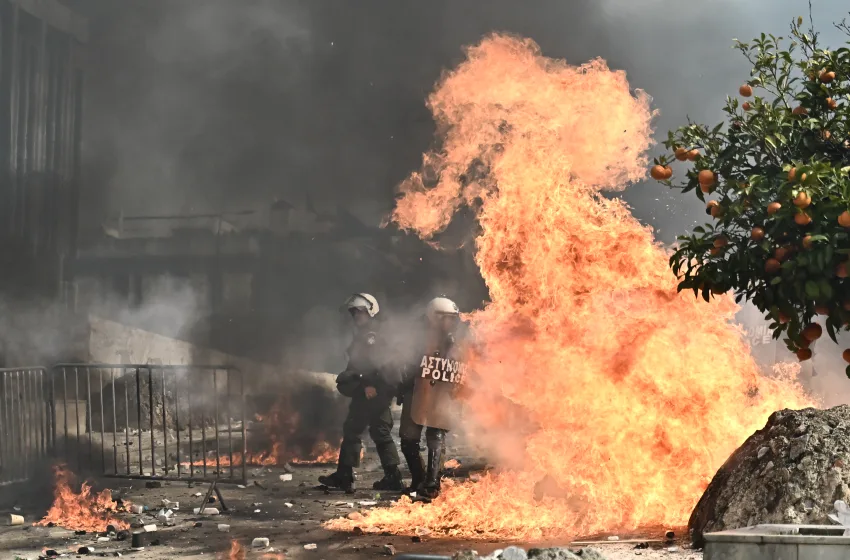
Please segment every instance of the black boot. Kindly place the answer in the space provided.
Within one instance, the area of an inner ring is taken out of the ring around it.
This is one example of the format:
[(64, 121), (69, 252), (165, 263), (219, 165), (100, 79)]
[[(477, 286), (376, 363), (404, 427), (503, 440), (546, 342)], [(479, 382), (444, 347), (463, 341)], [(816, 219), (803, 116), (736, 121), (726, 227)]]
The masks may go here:
[(440, 492), (440, 483), (443, 465), (444, 447), (444, 433), (436, 433), (429, 440), (427, 468), (426, 476), (422, 488), (422, 496), (432, 499), (437, 497)]
[(403, 441), (401, 445), (402, 452), (405, 458), (412, 478), (410, 486), (404, 490), (407, 493), (416, 492), (423, 483), (425, 479), (425, 466), (421, 454), (419, 442), (411, 441)]
[(354, 493), (354, 479), (353, 468), (349, 466), (338, 465), (337, 471), (329, 475), (319, 477), (319, 483), (331, 488), (338, 488), (343, 490), (347, 493)]
[(384, 468), (384, 477), (373, 484), (373, 489), (394, 492), (400, 492), (404, 491), (404, 486), (401, 472), (396, 464), (392, 466)]

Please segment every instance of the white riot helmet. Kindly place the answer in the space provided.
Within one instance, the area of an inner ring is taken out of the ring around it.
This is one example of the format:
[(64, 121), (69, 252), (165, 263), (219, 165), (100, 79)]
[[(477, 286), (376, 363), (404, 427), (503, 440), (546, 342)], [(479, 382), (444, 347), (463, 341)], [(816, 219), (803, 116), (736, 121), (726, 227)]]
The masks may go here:
[(435, 322), (442, 316), (450, 315), (453, 316), (459, 316), (459, 309), (453, 301), (443, 296), (441, 296), (431, 300), (427, 306), (426, 315), (431, 322)]
[(349, 297), (344, 306), (346, 310), (350, 311), (356, 309), (360, 309), (366, 311), (370, 317), (375, 317), (379, 311), (379, 305), (376, 299), (372, 295), (364, 293), (356, 293)]

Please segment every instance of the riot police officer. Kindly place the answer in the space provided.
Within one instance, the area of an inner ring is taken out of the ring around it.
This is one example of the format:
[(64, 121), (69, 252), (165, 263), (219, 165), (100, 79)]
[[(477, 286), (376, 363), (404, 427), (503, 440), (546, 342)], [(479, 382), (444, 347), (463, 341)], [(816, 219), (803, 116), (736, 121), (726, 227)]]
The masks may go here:
[[(459, 411), (455, 397), (467, 368), (461, 357), (460, 348), (455, 339), (460, 320), (458, 307), (453, 301), (445, 297), (438, 297), (429, 302), (426, 313), (426, 327), (421, 339), (421, 344), (409, 365), (405, 370), (401, 387), (402, 412), (400, 429), (401, 449), (409, 468), (412, 480), (408, 491), (414, 491), (427, 498), (433, 498), (439, 495), (446, 433), (455, 421)], [(428, 454), (426, 463), (422, 458), (420, 445), (423, 428), (425, 432)]]
[(349, 493), (354, 491), (354, 468), (360, 465), (363, 433), (367, 430), (375, 443), (385, 476), (373, 485), (374, 490), (402, 491), (404, 487), (399, 466), (399, 456), (391, 434), (393, 423), (390, 407), (396, 392), (394, 384), (386, 381), (381, 373), (379, 342), (378, 336), (373, 328), (379, 309), (377, 300), (369, 294), (359, 293), (351, 296), (344, 306), (353, 318), (355, 329), (354, 339), (348, 349), (349, 362), (346, 370), (337, 376), (337, 387), (341, 394), (351, 398), (348, 413), (343, 426), (343, 436), (336, 473), (319, 477), (319, 482), (329, 487), (340, 488)]

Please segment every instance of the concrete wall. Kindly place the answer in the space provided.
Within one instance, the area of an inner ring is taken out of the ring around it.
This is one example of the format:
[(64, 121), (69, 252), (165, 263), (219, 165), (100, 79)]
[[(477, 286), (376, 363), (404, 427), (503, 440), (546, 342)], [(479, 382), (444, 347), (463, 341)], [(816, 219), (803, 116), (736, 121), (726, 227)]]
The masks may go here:
[(335, 376), (323, 372), (287, 371), (278, 365), (262, 363), (194, 345), (188, 342), (171, 338), (102, 318), (89, 316), (88, 358), (89, 362), (119, 364), (206, 365), (229, 365), (237, 368), (246, 374), (247, 390), (259, 390), (263, 387), (271, 385), (282, 388), (291, 383), (310, 382), (325, 386), (330, 390), (335, 390)]

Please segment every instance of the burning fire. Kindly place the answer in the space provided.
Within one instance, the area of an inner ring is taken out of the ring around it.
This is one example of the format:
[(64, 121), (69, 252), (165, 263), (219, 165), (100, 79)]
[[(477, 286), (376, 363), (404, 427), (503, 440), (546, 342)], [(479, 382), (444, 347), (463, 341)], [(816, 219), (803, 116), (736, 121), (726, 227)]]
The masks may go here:
[[(326, 441), (323, 434), (318, 435), (319, 440), (307, 451), (291, 443), (296, 441), (301, 417), (293, 409), (287, 397), (280, 397), (267, 415), (255, 414), (255, 420), (261, 424), (265, 437), (270, 443), (270, 449), (247, 453), (246, 465), (255, 467), (270, 466), (281, 466), (287, 463), (298, 464), (323, 464), (336, 462), (339, 452), (339, 445), (335, 446)], [(216, 458), (214, 450), (207, 457), (183, 463), (184, 467), (217, 467), (226, 468), (231, 466), (231, 454), (223, 454)], [(234, 451), (232, 458), (232, 465), (241, 467), (243, 463), (243, 453)]]
[[(230, 549), (227, 556), (219, 555), (220, 560), (246, 560), (247, 556), (245, 548), (235, 540), (232, 540)], [(264, 553), (258, 557), (261, 560), (284, 560), (284, 555), (280, 553), (273, 553)]]
[(469, 317), (477, 345), (464, 422), (471, 434), (503, 468), (499, 473), (484, 475), (478, 483), (445, 483), (443, 495), (428, 506), (404, 498), (391, 508), (371, 510), (360, 520), (336, 519), (326, 525), (330, 529), (410, 534), (419, 531), (464, 538), (534, 540), (654, 526), (682, 527), (711, 478), (732, 451), (777, 409), (811, 404), (794, 382), (761, 377), (738, 328), (732, 324), (737, 305), (727, 296), (705, 305), (688, 293), (676, 294), (677, 281), (668, 268), (668, 255), (619, 199), (604, 198), (600, 191), (618, 191), (643, 178), (651, 135), (650, 97), (639, 91), (632, 93), (624, 73), (610, 70), (602, 59), (577, 67), (543, 57), (532, 41), (494, 34), (468, 50), (468, 59), (443, 79), (427, 102), (445, 136), (442, 150), (424, 155), (424, 169), (403, 182), (393, 221), (427, 240), (445, 228), (455, 212), (465, 204), (476, 209), (480, 226), (475, 259), (489, 288), (491, 303)]
[[(79, 494), (75, 493), (71, 487), (73, 476), (64, 465), (57, 465), (55, 469), (55, 482), (54, 501), (52, 506), (43, 519), (34, 525), (41, 526), (47, 526), (51, 524), (75, 531), (104, 532), (110, 524), (118, 530), (129, 529), (129, 524), (115, 516), (118, 508), (112, 497), (110, 490), (105, 490), (98, 494), (93, 494), (89, 484), (83, 483)], [(126, 502), (123, 507), (127, 507), (130, 503)]]

